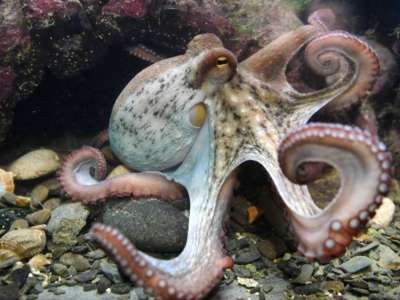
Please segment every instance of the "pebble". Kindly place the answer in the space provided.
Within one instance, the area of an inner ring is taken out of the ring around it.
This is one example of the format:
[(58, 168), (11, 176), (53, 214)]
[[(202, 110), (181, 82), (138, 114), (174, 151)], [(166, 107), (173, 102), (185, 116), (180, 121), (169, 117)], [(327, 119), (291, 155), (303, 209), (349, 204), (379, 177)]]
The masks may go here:
[(104, 223), (118, 229), (141, 250), (153, 252), (178, 252), (182, 250), (186, 243), (188, 223), (188, 218), (180, 211), (171, 205), (163, 201), (152, 199), (141, 199), (132, 201), (131, 199), (113, 199), (113, 201), (108, 201), (105, 206), (102, 218)]
[(17, 285), (12, 283), (13, 284), (1, 285), (0, 288), (0, 294), (3, 300), (19, 300), (20, 298), (20, 294), (19, 289)]
[(60, 206), (61, 202), (62, 202), (61, 198), (54, 197), (49, 199), (44, 202), (43, 207), (52, 211), (53, 210), (59, 206)]
[(29, 228), (29, 225), (27, 220), (23, 219), (16, 219), (11, 225), (9, 230), (11, 231), (13, 230), (24, 229)]
[(61, 186), (57, 178), (53, 177), (42, 182), (41, 185), (44, 185), (48, 190), (50, 196), (60, 196)]
[(353, 273), (358, 272), (365, 269), (369, 267), (373, 264), (373, 260), (367, 257), (363, 256), (357, 256), (350, 258), (350, 259), (339, 266), (341, 269), (348, 273)]
[(33, 202), (36, 203), (43, 203), (47, 198), (49, 194), (49, 189), (44, 185), (40, 184), (36, 186), (35, 186), (32, 191), (30, 196)]
[(111, 286), (111, 292), (115, 294), (125, 294), (129, 293), (130, 289), (131, 289), (131, 285), (127, 283), (119, 283)]
[(108, 174), (107, 179), (117, 176), (125, 174), (130, 173), (129, 169), (128, 169), (123, 165), (119, 165), (116, 167)]
[(47, 209), (42, 209), (40, 210), (39, 210), (30, 214), (29, 214), (25, 217), (29, 224), (33, 226), (47, 223), (50, 217), (51, 211)]
[(381, 244), (378, 249), (377, 252), (379, 256), (378, 265), (387, 270), (400, 270), (400, 256), (393, 251), (392, 249), (387, 246)]
[(121, 283), (122, 281), (121, 275), (117, 266), (115, 263), (111, 262), (106, 258), (105, 258), (101, 260), (100, 265), (100, 269), (103, 274), (114, 283)]
[(392, 200), (389, 198), (385, 197), (382, 199), (382, 203), (377, 210), (376, 209), (375, 216), (370, 221), (379, 225), (384, 228), (386, 228), (389, 226), (393, 219), (396, 207)]
[(82, 283), (86, 283), (93, 280), (96, 276), (97, 275), (97, 271), (91, 270), (90, 270), (77, 274), (78, 275), (74, 276), (74, 279), (78, 282)]
[(2, 261), (12, 256), (15, 256), (21, 259), (29, 258), (43, 251), (43, 250), (46, 245), (46, 236), (45, 232), (41, 229), (37, 228), (29, 228), (25, 229), (22, 229), (10, 231), (8, 232), (0, 238), (0, 249)]
[(13, 173), (16, 180), (28, 180), (38, 178), (50, 174), (54, 172), (59, 168), (60, 162), (59, 156), (53, 151), (49, 149), (39, 149), (27, 153), (16, 160), (9, 165), (8, 170)]
[(235, 263), (240, 264), (247, 264), (255, 261), (259, 259), (260, 258), (260, 254), (255, 246), (250, 246), (250, 247), (243, 249), (242, 249), (237, 252), (237, 256), (234, 258)]
[(86, 256), (89, 258), (91, 258), (97, 260), (105, 257), (106, 255), (107, 254), (103, 251), (104, 250), (98, 249), (95, 250), (88, 253), (87, 254)]
[(32, 269), (36, 270), (40, 270), (44, 268), (46, 266), (51, 264), (51, 260), (46, 257), (46, 256), (42, 254), (38, 254), (34, 256), (29, 260), (28, 264)]
[(106, 290), (111, 287), (112, 283), (111, 281), (104, 276), (100, 276), (100, 278), (98, 282), (96, 284), (97, 292), (100, 294), (105, 293)]
[(77, 237), (80, 231), (86, 224), (86, 220), (89, 214), (89, 210), (79, 202), (75, 203), (67, 203), (59, 206), (52, 211), (50, 219), (48, 223), (48, 230), (52, 235), (52, 239), (55, 244), (62, 244), (71, 246), (77, 244)]
[(90, 264), (88, 260), (83, 256), (82, 255), (69, 252), (68, 252), (64, 254), (59, 259), (61, 263), (67, 266), (72, 266), (77, 270), (75, 271), (82, 272), (87, 270), (90, 268)]
[(52, 265), (52, 269), (54, 273), (63, 277), (67, 277), (69, 275), (68, 268), (68, 267), (63, 264), (59, 263), (56, 263)]
[(292, 280), (293, 283), (302, 284), (310, 283), (311, 282), (314, 269), (312, 265), (310, 264), (303, 264), (300, 269), (300, 273), (297, 277)]
[(257, 241), (257, 247), (260, 253), (265, 257), (271, 260), (275, 259), (281, 256), (288, 251), (285, 243), (281, 239), (274, 237), (269, 238), (271, 239), (261, 239)]
[(248, 269), (244, 266), (238, 265), (234, 265), (233, 268), (234, 273), (238, 276), (243, 277), (244, 277), (248, 278), (252, 276), (252, 275), (249, 269)]

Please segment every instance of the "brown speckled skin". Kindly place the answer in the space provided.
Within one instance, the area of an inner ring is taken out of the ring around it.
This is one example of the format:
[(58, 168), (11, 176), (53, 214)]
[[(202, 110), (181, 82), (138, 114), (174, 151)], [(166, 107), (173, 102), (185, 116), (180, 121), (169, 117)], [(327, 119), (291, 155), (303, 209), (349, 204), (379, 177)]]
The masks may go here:
[[(168, 261), (152, 258), (141, 252), (116, 230), (103, 225), (95, 225), (92, 230), (92, 237), (112, 254), (130, 279), (146, 287), (146, 291), (161, 299), (199, 299), (208, 293), (222, 275), (223, 268), (232, 267), (232, 261), (224, 252), (221, 240), (223, 233), (223, 220), (228, 210), (237, 167), (245, 161), (257, 161), (267, 170), (287, 208), (300, 243), (299, 250), (309, 258), (323, 261), (340, 254), (350, 242), (351, 238), (374, 212), (389, 187), (390, 173), (390, 155), (376, 137), (365, 131), (340, 125), (305, 125), (312, 115), (329, 103), (329, 111), (345, 108), (362, 99), (371, 88), (379, 69), (379, 62), (374, 52), (364, 42), (345, 32), (330, 32), (323, 35), (318, 26), (305, 26), (285, 35), (239, 64), (228, 50), (223, 49), (219, 39), (210, 34), (198, 36), (191, 42), (185, 55), (160, 61), (136, 76), (122, 92), (114, 106), (109, 129), (111, 146), (120, 159), (130, 167), (147, 171), (160, 171), (170, 178), (185, 186), (191, 202), (188, 237), (186, 247), (178, 257)], [(322, 161), (337, 168), (347, 183), (328, 207), (322, 210), (315, 205), (306, 187), (291, 182), (305, 183), (298, 170), (303, 163)], [(285, 71), (290, 60), (304, 46), (307, 62), (314, 71), (328, 78), (329, 83), (325, 89), (307, 93), (298, 92), (286, 80)], [(86, 198), (89, 188), (101, 187), (104, 193), (115, 190), (117, 180), (132, 188), (131, 194), (135, 196), (135, 181), (130, 182), (124, 175), (112, 182), (105, 180), (90, 186), (63, 184), (65, 192)], [(195, 128), (188, 123), (189, 111), (199, 103), (204, 103), (207, 108), (207, 119), (202, 127)], [(74, 180), (81, 152), (72, 155), (76, 161), (60, 171), (64, 179)], [(144, 177), (139, 186), (155, 187), (155, 179)], [(219, 69), (217, 61), (222, 57), (226, 64)], [(166, 191), (160, 189), (158, 197), (165, 198)]]

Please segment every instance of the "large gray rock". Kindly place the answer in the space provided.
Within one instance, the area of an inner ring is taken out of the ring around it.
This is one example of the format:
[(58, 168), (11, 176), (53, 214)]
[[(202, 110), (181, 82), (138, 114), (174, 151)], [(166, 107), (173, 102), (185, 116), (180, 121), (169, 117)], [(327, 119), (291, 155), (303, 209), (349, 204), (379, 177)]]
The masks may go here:
[(102, 217), (102, 222), (113, 227), (117, 228), (141, 250), (155, 252), (178, 252), (182, 250), (186, 242), (188, 223), (187, 217), (179, 210), (167, 203), (162, 201), (153, 199), (147, 200), (141, 200), (122, 199), (118, 200), (111, 200), (107, 202)]

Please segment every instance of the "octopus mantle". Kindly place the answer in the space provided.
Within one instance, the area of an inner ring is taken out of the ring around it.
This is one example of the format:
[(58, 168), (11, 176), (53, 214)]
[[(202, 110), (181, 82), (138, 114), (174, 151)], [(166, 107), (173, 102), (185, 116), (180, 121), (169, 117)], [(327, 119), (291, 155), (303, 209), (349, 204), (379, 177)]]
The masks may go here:
[[(181, 198), (187, 193), (190, 200), (190, 214), (188, 236), (185, 248), (179, 256), (170, 260), (160, 260), (141, 252), (117, 230), (101, 224), (93, 225), (91, 232), (92, 237), (108, 250), (129, 278), (160, 299), (198, 299), (203, 297), (217, 284), (223, 273), (223, 269), (231, 267), (233, 262), (223, 249), (223, 221), (228, 209), (234, 183), (235, 170), (245, 161), (255, 161), (261, 164), (268, 172), (287, 209), (293, 230), (299, 241), (298, 250), (308, 258), (325, 261), (341, 254), (380, 204), (389, 187), (391, 168), (390, 156), (376, 136), (363, 129), (333, 124), (306, 124), (313, 115), (324, 107), (325, 113), (341, 110), (361, 101), (372, 87), (379, 70), (379, 62), (373, 50), (364, 42), (345, 32), (327, 32), (317, 24), (304, 26), (281, 37), (239, 64), (233, 54), (225, 48), (214, 34), (197, 35), (189, 44), (186, 54), (157, 62), (140, 73), (125, 87), (114, 105), (108, 132), (111, 146), (116, 155), (130, 168), (143, 171), (105, 179), (105, 159), (97, 149), (86, 147), (73, 153), (65, 160), (60, 173), (60, 182), (71, 199), (91, 204), (112, 196), (155, 197), (167, 200)], [(304, 184), (318, 177), (311, 163), (322, 162), (335, 167), (340, 173), (342, 184), (336, 196), (325, 209), (316, 206)], [(327, 79), (327, 87), (311, 92), (300, 92), (289, 84), (285, 75), (287, 66), (295, 54), (304, 50), (304, 59), (312, 71)]]

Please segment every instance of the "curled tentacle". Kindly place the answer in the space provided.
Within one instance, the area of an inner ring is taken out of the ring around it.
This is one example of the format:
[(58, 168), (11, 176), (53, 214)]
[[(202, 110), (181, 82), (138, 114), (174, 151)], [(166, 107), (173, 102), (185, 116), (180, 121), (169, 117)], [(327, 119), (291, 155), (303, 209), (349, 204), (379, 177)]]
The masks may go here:
[[(324, 108), (328, 111), (335, 111), (347, 108), (365, 98), (371, 90), (378, 74), (380, 71), (379, 59), (373, 50), (363, 41), (348, 33), (339, 31), (333, 31), (315, 39), (309, 43), (305, 50), (305, 58), (311, 69), (319, 75), (327, 77), (328, 81), (334, 79), (334, 83), (323, 90), (315, 92), (315, 98), (320, 99), (332, 99)], [(311, 98), (309, 94), (303, 94), (302, 98)]]
[(100, 148), (101, 147), (108, 142), (109, 142), (109, 138), (108, 129), (107, 129), (100, 131), (92, 140), (90, 144), (94, 147), (96, 148)]
[(293, 228), (299, 239), (299, 251), (309, 258), (324, 261), (341, 254), (352, 240), (352, 236), (359, 232), (361, 228), (375, 212), (382, 200), (382, 196), (388, 192), (391, 175), (391, 161), (390, 154), (386, 151), (386, 147), (367, 131), (347, 126), (317, 123), (299, 128), (288, 135), (282, 142), (279, 149), (279, 161), (284, 174), (292, 181), (299, 183), (304, 183), (296, 169), (303, 163), (320, 161), (334, 166), (340, 173), (342, 183), (339, 192), (327, 207), (315, 215), (304, 216), (295, 211), (290, 211)]
[(232, 193), (232, 189), (235, 182), (233, 175), (225, 183), (218, 196), (218, 201), (214, 203), (216, 207), (211, 210), (203, 205), (198, 206), (196, 202), (191, 207), (191, 214), (187, 242), (184, 250), (179, 256), (170, 260), (157, 259), (147, 255), (139, 250), (117, 230), (101, 224), (96, 224), (92, 227), (90, 235), (96, 241), (112, 255), (123, 271), (131, 280), (139, 285), (144, 286), (147, 293), (154, 295), (157, 299), (168, 300), (182, 299), (187, 300), (203, 298), (220, 280), (223, 274), (223, 269), (232, 267), (233, 263), (232, 258), (226, 255), (222, 241), (224, 234), (222, 227), (222, 221)]
[(90, 147), (84, 147), (79, 150), (72, 152), (64, 161), (59, 172), (59, 180), (62, 187), (69, 197), (73, 200), (78, 200), (84, 203), (95, 203), (103, 200), (107, 197), (115, 196), (124, 197), (122, 196), (143, 197), (155, 197), (167, 200), (183, 199), (185, 195), (183, 188), (179, 185), (167, 179), (160, 175), (151, 173), (131, 173), (117, 176), (101, 181), (106, 175), (106, 162), (102, 153), (97, 149)]
[(308, 23), (321, 29), (322, 31), (327, 32), (333, 28), (331, 27), (335, 24), (336, 18), (336, 17), (332, 10), (328, 8), (323, 8), (325, 9), (319, 9), (313, 12), (307, 19)]

